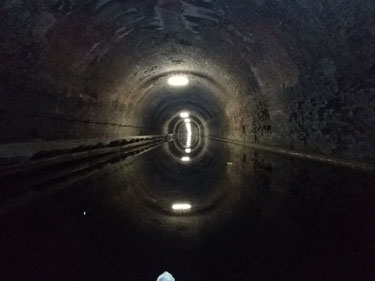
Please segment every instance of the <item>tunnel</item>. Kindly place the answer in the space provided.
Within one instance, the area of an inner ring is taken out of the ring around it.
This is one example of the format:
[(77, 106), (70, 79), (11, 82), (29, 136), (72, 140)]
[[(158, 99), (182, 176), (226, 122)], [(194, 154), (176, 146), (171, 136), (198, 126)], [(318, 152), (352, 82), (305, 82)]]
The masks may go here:
[(166, 270), (178, 281), (375, 281), (375, 0), (7, 0), (0, 0), (0, 281), (89, 280), (156, 280)]

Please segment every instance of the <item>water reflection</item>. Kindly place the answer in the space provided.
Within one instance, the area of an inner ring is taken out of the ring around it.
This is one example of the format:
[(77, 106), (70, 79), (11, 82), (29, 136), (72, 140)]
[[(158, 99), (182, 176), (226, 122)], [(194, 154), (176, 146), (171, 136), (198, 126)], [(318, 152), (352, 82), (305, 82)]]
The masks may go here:
[(172, 209), (178, 211), (186, 211), (191, 209), (193, 207), (190, 204), (186, 203), (176, 203), (172, 205)]
[[(128, 165), (83, 182), (75, 183), (72, 187), (1, 220), (0, 227), (0, 255), (7, 263), (0, 263), (1, 280), (26, 280), (28, 275), (35, 280), (115, 280), (155, 280), (155, 276), (167, 269), (171, 271), (177, 280), (226, 280), (371, 280), (373, 270), (374, 240), (372, 236), (375, 193), (373, 188), (374, 174), (255, 150), (245, 147), (215, 142), (210, 142), (203, 156), (193, 165), (181, 165), (179, 158), (171, 158), (167, 144), (162, 148), (151, 152)], [(181, 204), (186, 208), (187, 213), (182, 215), (172, 207)], [(82, 210), (90, 214), (82, 217)]]
[(189, 162), (191, 159), (189, 158), (191, 157), (185, 156), (181, 158), (181, 161), (185, 162)]

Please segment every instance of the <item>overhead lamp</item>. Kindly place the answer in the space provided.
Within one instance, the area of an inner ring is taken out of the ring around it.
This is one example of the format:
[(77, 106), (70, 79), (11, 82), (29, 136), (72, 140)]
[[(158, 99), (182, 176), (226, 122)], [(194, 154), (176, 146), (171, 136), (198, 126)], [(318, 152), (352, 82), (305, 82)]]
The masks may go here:
[(189, 117), (189, 113), (187, 112), (181, 112), (180, 115), (181, 118), (188, 118)]
[(186, 147), (189, 148), (191, 147), (192, 134), (191, 123), (185, 123), (187, 132), (187, 134)]
[(191, 119), (187, 118), (185, 119), (184, 120), (185, 123), (190, 123), (191, 121)]
[(168, 80), (168, 84), (172, 86), (178, 87), (185, 86), (189, 83), (189, 79), (184, 75), (173, 75), (175, 76), (171, 76)]
[(185, 152), (189, 154), (190, 152), (191, 154), (191, 150), (192, 149), (189, 148), (185, 149)]

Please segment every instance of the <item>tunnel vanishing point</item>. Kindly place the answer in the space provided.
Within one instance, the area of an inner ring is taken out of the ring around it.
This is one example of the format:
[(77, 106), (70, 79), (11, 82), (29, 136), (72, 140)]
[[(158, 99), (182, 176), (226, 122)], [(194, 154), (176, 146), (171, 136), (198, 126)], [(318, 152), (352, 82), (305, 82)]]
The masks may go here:
[(164, 271), (169, 270), (177, 280), (226, 280), (241, 281), (280, 280), (358, 281), (375, 280), (375, 180), (375, 0), (45, 0), (0, 0), (0, 280), (154, 280)]

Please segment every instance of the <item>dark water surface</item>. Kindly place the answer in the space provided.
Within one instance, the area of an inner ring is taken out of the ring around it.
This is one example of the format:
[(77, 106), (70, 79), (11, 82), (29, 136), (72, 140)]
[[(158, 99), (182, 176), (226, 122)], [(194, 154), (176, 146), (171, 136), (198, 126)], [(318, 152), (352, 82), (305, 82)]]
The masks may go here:
[[(259, 151), (233, 144), (228, 144), (212, 141), (201, 154), (192, 154), (190, 162), (184, 163), (168, 154), (170, 143), (141, 156), (133, 162), (115, 170), (81, 182), (0, 218), (0, 280), (8, 281), (37, 280), (156, 280), (157, 276), (166, 270), (172, 273), (177, 281), (204, 280), (231, 280), (236, 281), (255, 280), (319, 280), (336, 281), (351, 280), (356, 281), (375, 280), (375, 239), (374, 226), (375, 194), (373, 173)], [(181, 202), (191, 204), (192, 210), (184, 212), (172, 211), (172, 204)]]

